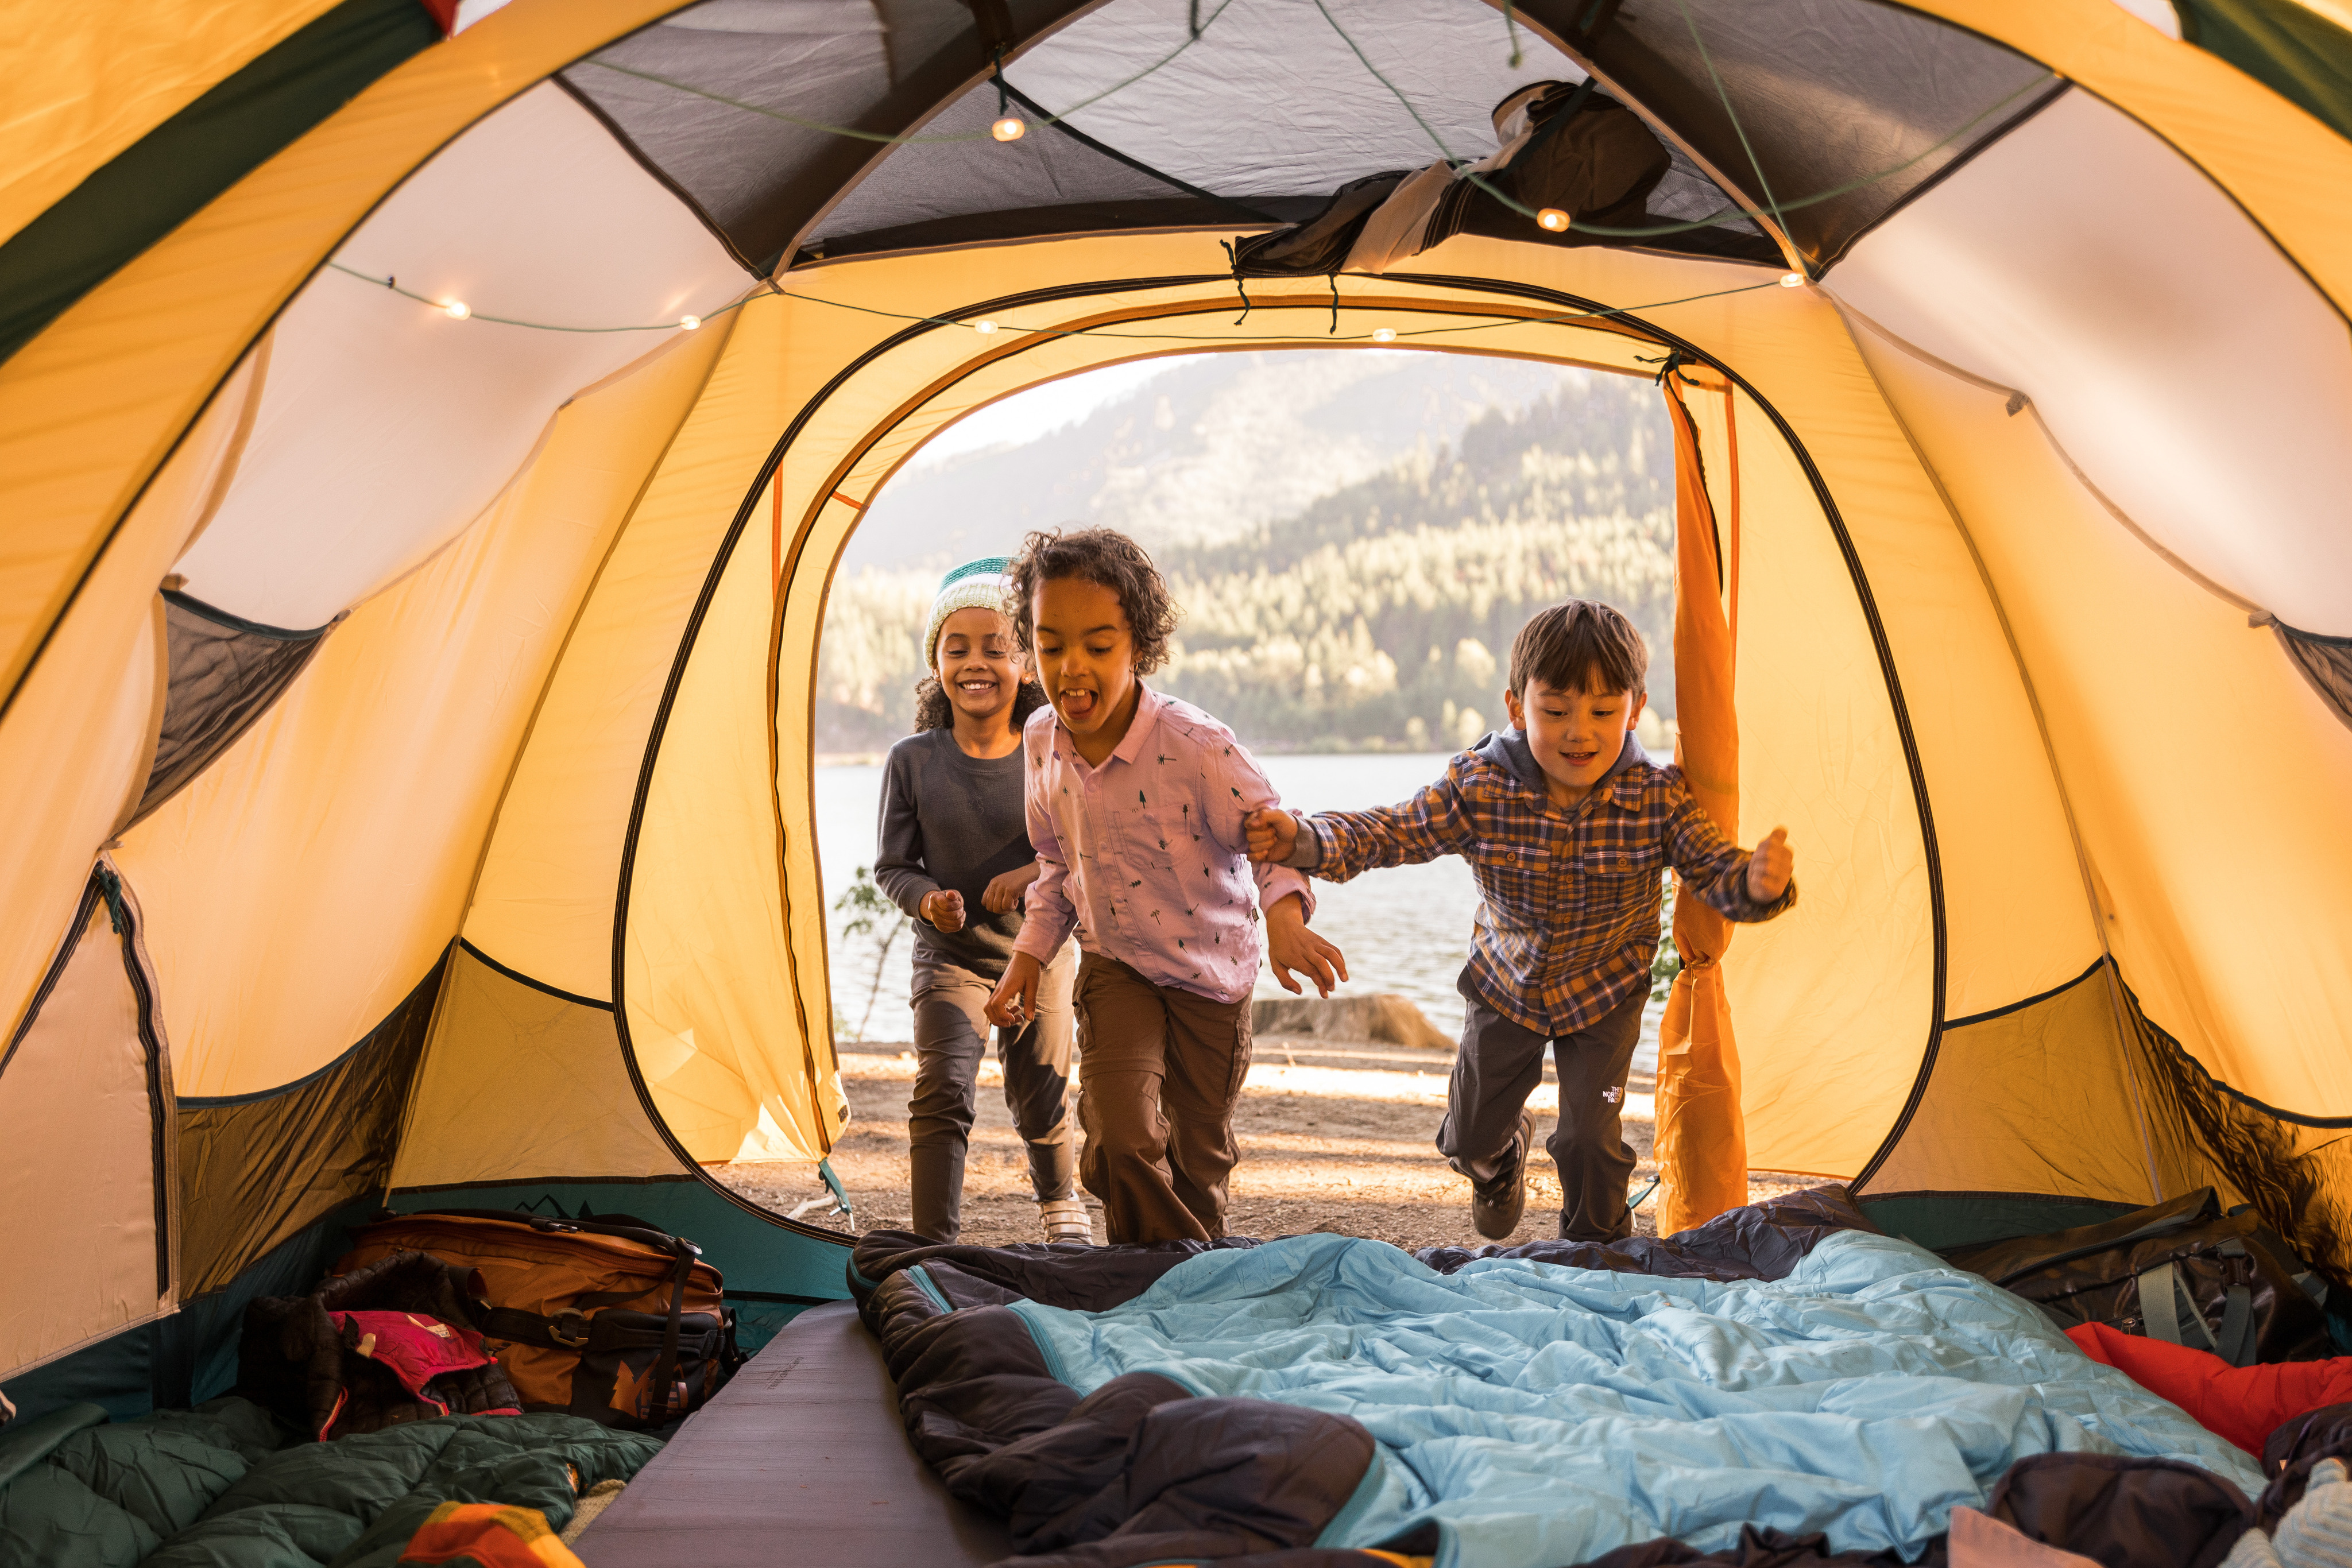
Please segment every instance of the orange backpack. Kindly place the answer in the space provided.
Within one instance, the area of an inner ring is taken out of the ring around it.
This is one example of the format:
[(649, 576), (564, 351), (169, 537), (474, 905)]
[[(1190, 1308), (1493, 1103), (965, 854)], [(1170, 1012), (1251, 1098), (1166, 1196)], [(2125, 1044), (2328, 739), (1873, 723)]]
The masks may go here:
[(745, 1358), (736, 1350), (734, 1313), (722, 1304), (722, 1278), (692, 1243), (622, 1215), (553, 1219), (516, 1211), (445, 1210), (384, 1217), (353, 1230), (354, 1246), (334, 1267), (338, 1275), (401, 1252), (420, 1252), (479, 1270), (485, 1309), (477, 1325), (529, 1411), (569, 1413), (621, 1428), (656, 1427), (705, 1404)]

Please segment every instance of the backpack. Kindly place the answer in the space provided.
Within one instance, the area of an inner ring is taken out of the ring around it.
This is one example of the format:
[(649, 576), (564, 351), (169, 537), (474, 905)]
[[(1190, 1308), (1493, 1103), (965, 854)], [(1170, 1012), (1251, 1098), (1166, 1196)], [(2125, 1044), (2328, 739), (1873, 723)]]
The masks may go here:
[(2212, 1187), (2098, 1224), (1946, 1251), (1946, 1260), (2039, 1304), (2063, 1327), (2102, 1322), (2126, 1333), (2212, 1352), (2234, 1365), (2318, 1359), (2334, 1354), (2322, 1306), (2326, 1284), (2300, 1262), (2281, 1237), (2263, 1227), (2243, 1206), (2224, 1215)]
[(420, 1252), (478, 1271), (485, 1305), (475, 1321), (528, 1411), (571, 1414), (625, 1430), (657, 1427), (706, 1404), (746, 1358), (736, 1349), (734, 1312), (722, 1304), (723, 1279), (692, 1243), (625, 1215), (548, 1218), (514, 1211), (452, 1209), (383, 1216), (353, 1231), (353, 1247), (334, 1267), (339, 1276), (402, 1252)]

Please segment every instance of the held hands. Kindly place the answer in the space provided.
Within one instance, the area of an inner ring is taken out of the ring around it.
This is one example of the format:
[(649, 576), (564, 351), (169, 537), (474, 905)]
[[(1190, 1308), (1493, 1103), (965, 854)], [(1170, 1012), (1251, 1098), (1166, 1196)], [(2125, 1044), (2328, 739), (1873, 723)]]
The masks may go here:
[(1279, 863), (1286, 861), (1295, 847), (1299, 831), (1297, 821), (1291, 813), (1279, 808), (1265, 808), (1249, 813), (1244, 820), (1247, 858), (1253, 862)]
[(1793, 875), (1793, 853), (1788, 845), (1785, 827), (1777, 827), (1755, 849), (1747, 866), (1748, 893), (1759, 904), (1769, 904), (1779, 899), (1787, 889)]
[(1303, 995), (1302, 987), (1291, 977), (1294, 970), (1316, 985), (1319, 996), (1328, 998), (1335, 985), (1349, 977), (1342, 950), (1308, 928), (1298, 895), (1293, 894), (1279, 900), (1266, 912), (1267, 959), (1278, 982), (1291, 993)]
[(1003, 873), (992, 879), (983, 892), (982, 901), (985, 908), (992, 913), (1005, 913), (1022, 905), (1026, 888), (1040, 875), (1040, 866), (1033, 860), (1022, 868)]
[(1015, 952), (1010, 959), (1003, 977), (983, 1009), (990, 1023), (998, 1028), (1021, 1028), (1034, 1015), (1042, 968), (1037, 959), (1029, 954)]
[[(940, 932), (950, 934), (960, 931), (965, 924), (965, 911), (961, 894), (952, 890), (938, 890), (923, 895), (919, 904), (919, 911), (922, 918)], [(991, 894), (994, 891), (992, 883)]]

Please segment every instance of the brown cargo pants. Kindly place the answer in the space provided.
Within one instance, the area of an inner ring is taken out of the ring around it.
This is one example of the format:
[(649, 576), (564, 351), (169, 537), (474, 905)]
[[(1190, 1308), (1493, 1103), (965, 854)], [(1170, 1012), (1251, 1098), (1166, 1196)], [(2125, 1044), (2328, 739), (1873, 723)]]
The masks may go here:
[(1123, 962), (1088, 953), (1080, 966), (1076, 992), (1080, 1076), (1081, 1180), (1105, 1207), (1108, 1241), (1122, 1242), (1218, 1239), (1224, 1234), (1228, 1175), (1239, 1157), (1231, 1123), (1251, 1054), (1250, 1000), (1225, 1003), (1153, 983)]

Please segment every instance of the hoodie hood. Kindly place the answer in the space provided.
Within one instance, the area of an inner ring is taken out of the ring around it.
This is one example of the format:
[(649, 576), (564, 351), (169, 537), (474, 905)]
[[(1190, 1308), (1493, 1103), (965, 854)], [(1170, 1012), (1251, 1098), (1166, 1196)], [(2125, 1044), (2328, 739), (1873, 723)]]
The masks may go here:
[[(1516, 728), (1491, 732), (1473, 749), (1474, 754), (1511, 774), (1515, 779), (1540, 791), (1546, 788), (1545, 776), (1533, 756), (1525, 733)], [(1633, 767), (1650, 764), (1650, 757), (1629, 729), (1617, 759), (1598, 783), (1604, 783)]]

